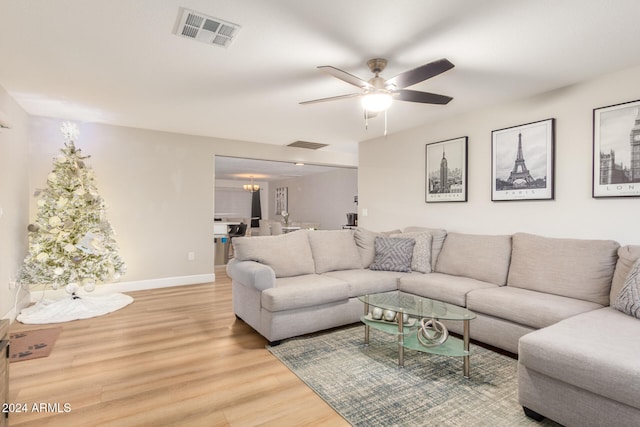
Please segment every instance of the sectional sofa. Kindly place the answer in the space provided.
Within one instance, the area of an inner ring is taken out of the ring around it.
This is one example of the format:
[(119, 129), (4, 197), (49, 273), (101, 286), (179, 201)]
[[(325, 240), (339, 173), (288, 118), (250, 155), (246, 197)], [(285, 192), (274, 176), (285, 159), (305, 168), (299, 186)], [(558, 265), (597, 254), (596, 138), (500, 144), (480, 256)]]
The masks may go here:
[[(551, 238), (524, 233), (509, 235), (474, 235), (420, 227), (377, 233), (364, 229), (337, 231), (301, 231), (279, 236), (235, 238), (233, 243), (235, 256), (226, 267), (232, 282), (234, 312), (273, 344), (283, 339), (359, 321), (364, 308), (357, 297), (365, 294), (399, 290), (465, 307), (478, 315), (471, 323), (471, 338), (519, 355), (519, 398), (527, 414), (535, 418), (544, 416), (566, 425), (640, 425), (640, 320), (611, 308), (632, 267), (640, 256), (640, 246), (621, 246), (614, 241)], [(460, 322), (446, 324), (453, 332), (459, 332)]]

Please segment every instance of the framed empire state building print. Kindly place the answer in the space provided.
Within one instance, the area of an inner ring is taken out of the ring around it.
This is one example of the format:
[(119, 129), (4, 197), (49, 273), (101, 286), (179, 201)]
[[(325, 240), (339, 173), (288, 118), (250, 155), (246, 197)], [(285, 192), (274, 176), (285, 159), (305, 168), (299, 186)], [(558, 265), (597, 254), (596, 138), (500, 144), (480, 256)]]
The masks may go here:
[(640, 100), (594, 109), (593, 119), (593, 198), (608, 197), (640, 197)]
[(425, 174), (425, 202), (467, 202), (467, 151), (468, 139), (467, 136), (439, 142), (431, 143), (426, 145)]
[(535, 200), (554, 200), (554, 118), (523, 125), (492, 131), (492, 201)]

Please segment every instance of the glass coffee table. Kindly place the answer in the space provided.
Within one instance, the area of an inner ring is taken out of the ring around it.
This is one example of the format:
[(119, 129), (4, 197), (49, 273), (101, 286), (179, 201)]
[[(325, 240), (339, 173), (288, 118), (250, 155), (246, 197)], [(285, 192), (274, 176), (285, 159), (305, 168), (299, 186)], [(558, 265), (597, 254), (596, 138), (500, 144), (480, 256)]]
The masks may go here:
[[(469, 335), (469, 322), (476, 317), (474, 313), (464, 308), (443, 302), (398, 291), (392, 291), (383, 293), (371, 294), (358, 297), (364, 304), (364, 314), (360, 319), (365, 325), (365, 345), (369, 344), (370, 327), (397, 336), (398, 346), (398, 366), (404, 366), (404, 348), (420, 351), (449, 356), (463, 357), (463, 376), (469, 377), (470, 364)], [(439, 320), (463, 321), (463, 339), (450, 336), (446, 327)]]

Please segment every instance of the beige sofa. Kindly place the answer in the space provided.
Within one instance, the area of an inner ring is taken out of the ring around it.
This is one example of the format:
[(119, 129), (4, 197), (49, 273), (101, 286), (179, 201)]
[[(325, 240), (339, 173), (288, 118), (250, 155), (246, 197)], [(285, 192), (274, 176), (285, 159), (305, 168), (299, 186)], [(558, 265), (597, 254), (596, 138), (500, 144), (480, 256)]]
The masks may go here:
[[(592, 422), (619, 413), (622, 421), (619, 425), (635, 425), (624, 420), (640, 420), (640, 393), (638, 388), (640, 372), (639, 341), (630, 338), (640, 336), (640, 321), (608, 307), (613, 296), (612, 285), (626, 278), (625, 266), (640, 256), (640, 247), (622, 247), (614, 241), (551, 238), (522, 233), (499, 236), (448, 233), (444, 230), (410, 227), (401, 232), (375, 233), (360, 228), (355, 231), (302, 231), (280, 236), (241, 238), (234, 239), (235, 257), (226, 268), (232, 280), (234, 312), (272, 343), (290, 337), (357, 322), (364, 311), (358, 295), (396, 289), (466, 307), (478, 315), (471, 323), (471, 338), (519, 354), (520, 400), (527, 413), (535, 417), (540, 414), (567, 425), (605, 425)], [(413, 238), (411, 272), (371, 270), (372, 265), (379, 267), (376, 237)], [(579, 373), (584, 358), (585, 365), (599, 369), (597, 379), (590, 379), (590, 372)], [(579, 405), (563, 390), (564, 385), (582, 397)], [(450, 322), (449, 328), (458, 333), (459, 322)], [(563, 398), (555, 398), (551, 390), (557, 390)], [(562, 363), (574, 366), (574, 371), (562, 367)], [(605, 345), (592, 350), (600, 339)], [(584, 416), (597, 411), (601, 417)], [(627, 379), (618, 381), (621, 375), (628, 375)]]

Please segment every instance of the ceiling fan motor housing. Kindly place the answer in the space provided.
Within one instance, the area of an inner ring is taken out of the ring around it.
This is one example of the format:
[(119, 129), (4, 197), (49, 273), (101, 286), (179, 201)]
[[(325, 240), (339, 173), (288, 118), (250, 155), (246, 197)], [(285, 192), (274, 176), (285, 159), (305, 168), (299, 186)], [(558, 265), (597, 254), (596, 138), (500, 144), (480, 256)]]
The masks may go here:
[(367, 64), (371, 72), (375, 73), (377, 78), (377, 74), (381, 72), (385, 69), (387, 64), (387, 60), (382, 58), (375, 58), (368, 61), (367, 60)]

